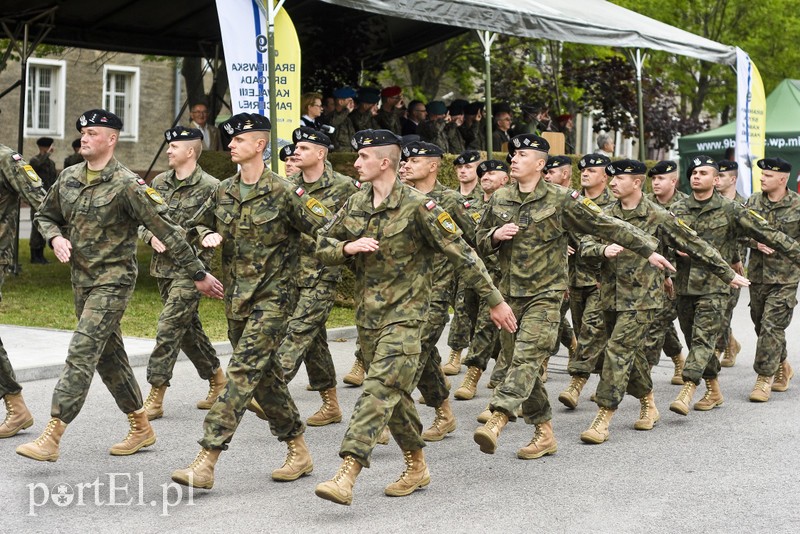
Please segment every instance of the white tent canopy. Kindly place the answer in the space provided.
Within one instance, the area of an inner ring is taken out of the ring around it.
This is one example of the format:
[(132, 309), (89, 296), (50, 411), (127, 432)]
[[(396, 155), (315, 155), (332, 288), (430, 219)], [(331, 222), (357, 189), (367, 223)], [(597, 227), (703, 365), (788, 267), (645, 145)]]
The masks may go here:
[(721, 44), (658, 21), (603, 0), (321, 0), (327, 3), (384, 15), (487, 31), (516, 36), (598, 45), (660, 50), (716, 63), (735, 65), (736, 55), (734, 47)]

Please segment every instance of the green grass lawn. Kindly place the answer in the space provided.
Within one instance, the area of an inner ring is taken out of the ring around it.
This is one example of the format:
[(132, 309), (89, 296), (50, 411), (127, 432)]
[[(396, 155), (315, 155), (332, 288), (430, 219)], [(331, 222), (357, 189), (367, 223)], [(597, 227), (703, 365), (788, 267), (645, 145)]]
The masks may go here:
[[(30, 265), (28, 239), (20, 240), (20, 261), (23, 272), (18, 276), (7, 274), (2, 289), (2, 300), (0, 304), (0, 323), (5, 324), (72, 330), (76, 324), (74, 312), (73, 296), (68, 265), (58, 263), (50, 249), (45, 253), (50, 265)], [(158, 317), (162, 306), (156, 282), (149, 274), (149, 265), (152, 249), (143, 245), (138, 248), (139, 274), (135, 291), (122, 320), (122, 329), (125, 336), (143, 337), (150, 338), (155, 336)], [(201, 318), (206, 331), (213, 341), (227, 340), (227, 325), (222, 302), (203, 297), (200, 308)], [(328, 328), (354, 324), (354, 313), (352, 309), (336, 306), (330, 316), (327, 324)]]

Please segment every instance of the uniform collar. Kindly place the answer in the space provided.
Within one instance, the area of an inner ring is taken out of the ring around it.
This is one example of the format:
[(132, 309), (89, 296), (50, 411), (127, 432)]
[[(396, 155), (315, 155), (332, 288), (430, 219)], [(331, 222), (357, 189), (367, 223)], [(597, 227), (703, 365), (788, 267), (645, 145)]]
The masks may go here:
[[(255, 185), (249, 196), (252, 198), (265, 195), (271, 191), (274, 178), (271, 170), (266, 165), (258, 182)], [(240, 196), (240, 188), (241, 174), (239, 171), (233, 178), (225, 190), (226, 194), (236, 199), (241, 203), (243, 199)]]

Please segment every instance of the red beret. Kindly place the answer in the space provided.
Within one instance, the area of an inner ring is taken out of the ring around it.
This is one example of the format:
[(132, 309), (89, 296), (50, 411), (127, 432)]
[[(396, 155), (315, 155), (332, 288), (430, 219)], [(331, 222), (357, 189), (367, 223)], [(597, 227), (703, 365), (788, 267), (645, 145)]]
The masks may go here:
[(381, 97), (391, 97), (398, 96), (402, 93), (402, 89), (398, 86), (390, 86), (392, 87), (387, 87), (382, 90), (380, 94)]

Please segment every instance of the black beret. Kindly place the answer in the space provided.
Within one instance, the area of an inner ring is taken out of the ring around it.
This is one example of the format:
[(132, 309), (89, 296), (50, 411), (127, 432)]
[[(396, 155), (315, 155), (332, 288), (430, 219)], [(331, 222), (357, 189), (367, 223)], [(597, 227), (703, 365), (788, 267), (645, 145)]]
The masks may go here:
[(644, 175), (647, 171), (646, 165), (638, 160), (626, 159), (611, 162), (610, 164), (606, 166), (606, 174), (610, 176), (625, 175)]
[(545, 165), (543, 170), (547, 171), (548, 170), (558, 168), (565, 166), (572, 165), (572, 160), (568, 156), (562, 155), (556, 156), (550, 156), (547, 161)]
[(444, 151), (438, 146), (434, 144), (422, 141), (415, 141), (402, 146), (402, 156), (404, 160), (413, 157), (442, 157)]
[(457, 157), (453, 160), (453, 165), (463, 165), (475, 162), (480, 160), (482, 155), (477, 151), (472, 150), (470, 151), (466, 151), (462, 153)]
[(734, 161), (726, 160), (722, 160), (717, 163), (720, 172), (724, 172), (738, 170), (738, 163)]
[(72, 148), (75, 149), (80, 147), (81, 146), (81, 142), (80, 138), (73, 140), (73, 142), (71, 144)]
[(698, 155), (690, 160), (689, 165), (686, 172), (690, 175), (695, 168), (703, 166), (709, 166), (719, 170), (719, 167), (714, 159), (706, 155)]
[(351, 145), (356, 151), (364, 148), (368, 148), (378, 146), (387, 146), (392, 145), (401, 146), (401, 138), (389, 130), (379, 129), (376, 130), (368, 129), (357, 132), (351, 140)]
[(509, 145), (508, 153), (506, 157), (506, 162), (510, 165), (511, 165), (513, 156), (514, 156), (515, 152), (513, 145)]
[(504, 162), (497, 160), (489, 160), (481, 162), (477, 169), (477, 174), (480, 179), (486, 172), (498, 170), (508, 173), (509, 169), (508, 165)]
[(649, 177), (671, 173), (677, 171), (678, 167), (675, 161), (669, 160), (662, 160), (655, 164), (647, 173)]
[(295, 129), (292, 134), (292, 139), (295, 144), (302, 142), (306, 142), (319, 145), (329, 149), (333, 148), (330, 138), (325, 134), (319, 131), (309, 127), (302, 126)]
[(550, 148), (549, 144), (547, 140), (537, 135), (529, 133), (525, 133), (516, 136), (511, 139), (511, 146), (513, 146), (515, 150), (528, 149), (541, 151), (546, 153)]
[(192, 128), (186, 128), (182, 126), (177, 126), (167, 130), (163, 133), (167, 142), (197, 140), (202, 140), (204, 136), (200, 129)]
[(477, 115), (479, 111), (484, 108), (484, 104), (481, 102), (472, 102), (464, 106), (464, 111), (465, 115)]
[(401, 138), (401, 146), (404, 146), (410, 143), (421, 140), (420, 136), (416, 134), (406, 134), (408, 135), (403, 135)]
[(604, 168), (611, 163), (610, 158), (601, 154), (594, 153), (585, 155), (578, 161), (578, 168), (581, 170), (591, 167), (602, 167)]
[(287, 144), (280, 149), (279, 154), (279, 159), (284, 162), (295, 153), (295, 144)]
[(769, 170), (779, 172), (791, 172), (791, 164), (787, 161), (779, 157), (773, 158), (765, 158), (757, 161), (757, 166), (764, 170)]
[(363, 87), (358, 90), (357, 96), (357, 100), (361, 103), (366, 103), (375, 104), (380, 101), (380, 90), (375, 88), (367, 87)]
[(229, 137), (234, 137), (243, 133), (254, 131), (271, 131), (271, 125), (269, 119), (265, 116), (259, 114), (241, 113), (233, 116), (221, 124), (221, 128)]
[(108, 111), (101, 109), (92, 109), (82, 114), (76, 121), (76, 129), (80, 132), (83, 127), (105, 127), (118, 130), (121, 130), (123, 126), (122, 120), (116, 115)]
[(48, 148), (52, 146), (54, 142), (53, 138), (47, 137), (42, 137), (37, 139), (36, 144), (39, 147), (48, 147)]
[(465, 100), (461, 99), (453, 100), (448, 108), (448, 110), (451, 116), (463, 115), (465, 111), (465, 106), (469, 103)]

